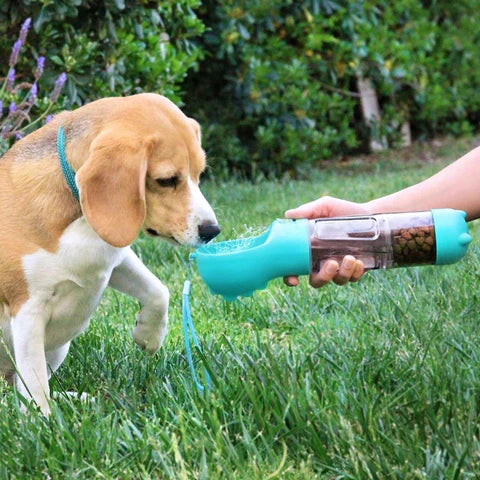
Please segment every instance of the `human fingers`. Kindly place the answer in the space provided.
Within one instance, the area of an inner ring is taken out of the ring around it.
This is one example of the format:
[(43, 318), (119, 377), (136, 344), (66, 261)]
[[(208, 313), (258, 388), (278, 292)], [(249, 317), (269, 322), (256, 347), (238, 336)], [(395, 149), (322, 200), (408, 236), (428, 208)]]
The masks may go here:
[[(310, 284), (315, 288), (320, 288), (333, 280), (337, 285), (343, 285), (349, 282), (356, 282), (364, 275), (364, 266), (363, 262), (349, 255), (345, 257), (340, 265), (334, 260), (330, 260), (326, 262), (318, 273), (312, 273), (310, 277)], [(299, 285), (299, 280), (297, 276), (284, 276), (284, 283), (288, 286), (293, 287)]]
[(333, 279), (337, 273), (339, 269), (339, 265), (337, 261), (333, 260), (327, 260), (321, 268), (319, 272), (315, 272), (310, 275), (310, 285), (315, 288), (319, 288), (325, 285)]
[(285, 213), (285, 217), (290, 219), (301, 218), (319, 218), (325, 216), (323, 211), (324, 209), (324, 202), (323, 198), (317, 200), (303, 204), (296, 208), (287, 210)]
[(284, 282), (287, 286), (292, 287), (294, 287), (298, 285), (299, 284), (299, 280), (297, 276), (285, 276), (284, 278)]
[[(343, 259), (338, 271), (332, 279), (335, 284), (340, 285), (344, 285), (350, 281), (354, 274), (357, 267), (357, 259), (351, 255), (346, 255)], [(360, 262), (362, 266), (362, 268), (364, 263)]]
[(350, 279), (350, 282), (357, 282), (362, 277), (365, 272), (364, 263), (360, 260), (356, 259), (354, 272), (353, 273)]
[(285, 213), (285, 218), (319, 218), (354, 215), (361, 214), (367, 214), (368, 210), (364, 205), (357, 203), (328, 196), (325, 196), (311, 202), (303, 204), (296, 208), (287, 210)]

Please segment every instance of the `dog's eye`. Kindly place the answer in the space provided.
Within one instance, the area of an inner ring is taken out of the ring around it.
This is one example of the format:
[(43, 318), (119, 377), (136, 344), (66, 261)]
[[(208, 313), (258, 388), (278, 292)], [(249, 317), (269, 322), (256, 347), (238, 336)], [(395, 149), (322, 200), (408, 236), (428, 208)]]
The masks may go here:
[(159, 186), (162, 187), (169, 188), (167, 187), (174, 188), (178, 185), (179, 181), (179, 177), (177, 176), (171, 176), (173, 177), (163, 178), (157, 178), (156, 181)]

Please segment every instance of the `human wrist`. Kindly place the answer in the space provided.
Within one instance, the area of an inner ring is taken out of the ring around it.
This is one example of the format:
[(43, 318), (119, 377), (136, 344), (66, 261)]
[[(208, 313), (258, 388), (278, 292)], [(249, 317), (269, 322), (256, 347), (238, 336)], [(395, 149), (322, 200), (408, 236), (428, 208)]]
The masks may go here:
[(378, 208), (376, 205), (376, 200), (371, 200), (373, 201), (365, 202), (360, 204), (362, 208), (364, 208), (367, 214), (381, 213), (381, 210), (378, 210)]

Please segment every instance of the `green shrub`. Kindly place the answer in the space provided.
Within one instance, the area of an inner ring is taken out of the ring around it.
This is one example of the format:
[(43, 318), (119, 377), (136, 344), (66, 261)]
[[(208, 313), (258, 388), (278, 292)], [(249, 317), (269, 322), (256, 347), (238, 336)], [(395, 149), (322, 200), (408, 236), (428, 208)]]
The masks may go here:
[[(165, 94), (202, 122), (205, 147), (219, 176), (232, 172), (254, 178), (264, 175), (296, 175), (306, 171), (319, 160), (367, 150), (370, 136), (386, 138), (390, 146), (398, 145), (401, 122), (410, 121), (415, 136), (420, 138), (447, 133), (458, 135), (468, 134), (476, 130), (480, 116), (480, 56), (476, 53), (480, 39), (480, 1), (412, 0), (263, 0), (181, 0), (99, 1), (7, 0), (0, 3), (0, 58), (6, 66), (11, 50), (11, 42), (24, 18), (32, 16), (34, 29), (30, 38), (30, 51), (17, 64), (17, 79), (23, 81), (31, 77), (31, 59), (46, 56), (51, 63), (39, 83), (40, 91), (46, 91), (60, 71), (68, 72), (66, 95), (69, 108), (103, 96), (132, 94), (141, 91), (154, 91)], [(368, 77), (377, 89), (383, 120), (368, 128), (362, 118), (356, 83), (359, 77)]]
[[(16, 31), (22, 20), (28, 16), (32, 17), (34, 30), (32, 34), (31, 50), (34, 56), (45, 55), (61, 70), (66, 71), (68, 75), (66, 91), (71, 104), (80, 104), (103, 96), (131, 94), (141, 91), (156, 91), (164, 94), (176, 101), (180, 102), (180, 85), (188, 70), (195, 66), (201, 50), (191, 41), (203, 31), (203, 26), (191, 9), (198, 5), (199, 0), (178, 0), (174, 2), (163, 0), (128, 2), (121, 0), (104, 0), (97, 2), (85, 0), (62, 1), (8, 0), (0, 4), (0, 57), (5, 63), (9, 54), (9, 35)], [(25, 75), (29, 74), (29, 66), (24, 63), (19, 65), (19, 71)]]
[[(308, 23), (303, 2), (272, 0), (258, 3), (252, 0), (237, 2), (206, 1), (203, 8), (204, 21), (211, 28), (204, 37), (203, 48), (210, 52), (196, 77), (192, 79), (188, 94), (202, 107), (196, 115), (208, 126), (205, 131), (207, 151), (214, 160), (216, 169), (224, 170), (229, 167), (253, 177), (260, 173), (277, 174), (296, 169), (298, 165), (308, 165), (317, 159), (331, 156), (333, 151), (352, 150), (358, 145), (353, 118), (357, 103), (350, 96), (326, 90), (320, 81), (325, 75), (313, 68), (318, 60), (308, 46), (309, 38), (305, 33)], [(231, 157), (232, 141), (236, 157)], [(218, 82), (223, 77), (223, 85)]]
[[(192, 103), (191, 113), (200, 117), (205, 125), (205, 142), (218, 171), (235, 170), (254, 177), (260, 172), (273, 175), (299, 171), (321, 159), (366, 150), (369, 136), (373, 134), (387, 138), (390, 146), (398, 145), (402, 121), (410, 120), (415, 136), (428, 136), (445, 133), (462, 134), (471, 132), (478, 122), (480, 110), (478, 91), (480, 68), (480, 58), (477, 54), (480, 33), (477, 27), (480, 17), (479, 2), (463, 0), (458, 2), (406, 0), (392, 2), (367, 0), (267, 0), (259, 3), (254, 0), (206, 0), (199, 12), (208, 29), (202, 41), (206, 56), (196, 75), (190, 77), (187, 97)], [(362, 120), (357, 91), (358, 77), (370, 77), (378, 93), (383, 121), (370, 132)]]

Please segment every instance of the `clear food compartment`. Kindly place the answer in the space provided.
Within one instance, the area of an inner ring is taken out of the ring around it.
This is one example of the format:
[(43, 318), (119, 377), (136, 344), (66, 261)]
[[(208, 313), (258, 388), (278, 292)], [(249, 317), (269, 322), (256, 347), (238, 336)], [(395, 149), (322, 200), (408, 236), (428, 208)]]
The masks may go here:
[(319, 271), (324, 262), (329, 259), (335, 259), (340, 263), (346, 255), (352, 255), (363, 262), (365, 270), (427, 264), (435, 263), (436, 254), (435, 249), (435, 233), (431, 211), (421, 212), (382, 214), (363, 216), (318, 219), (310, 221), (310, 243), (312, 264), (311, 268), (312, 272)]

